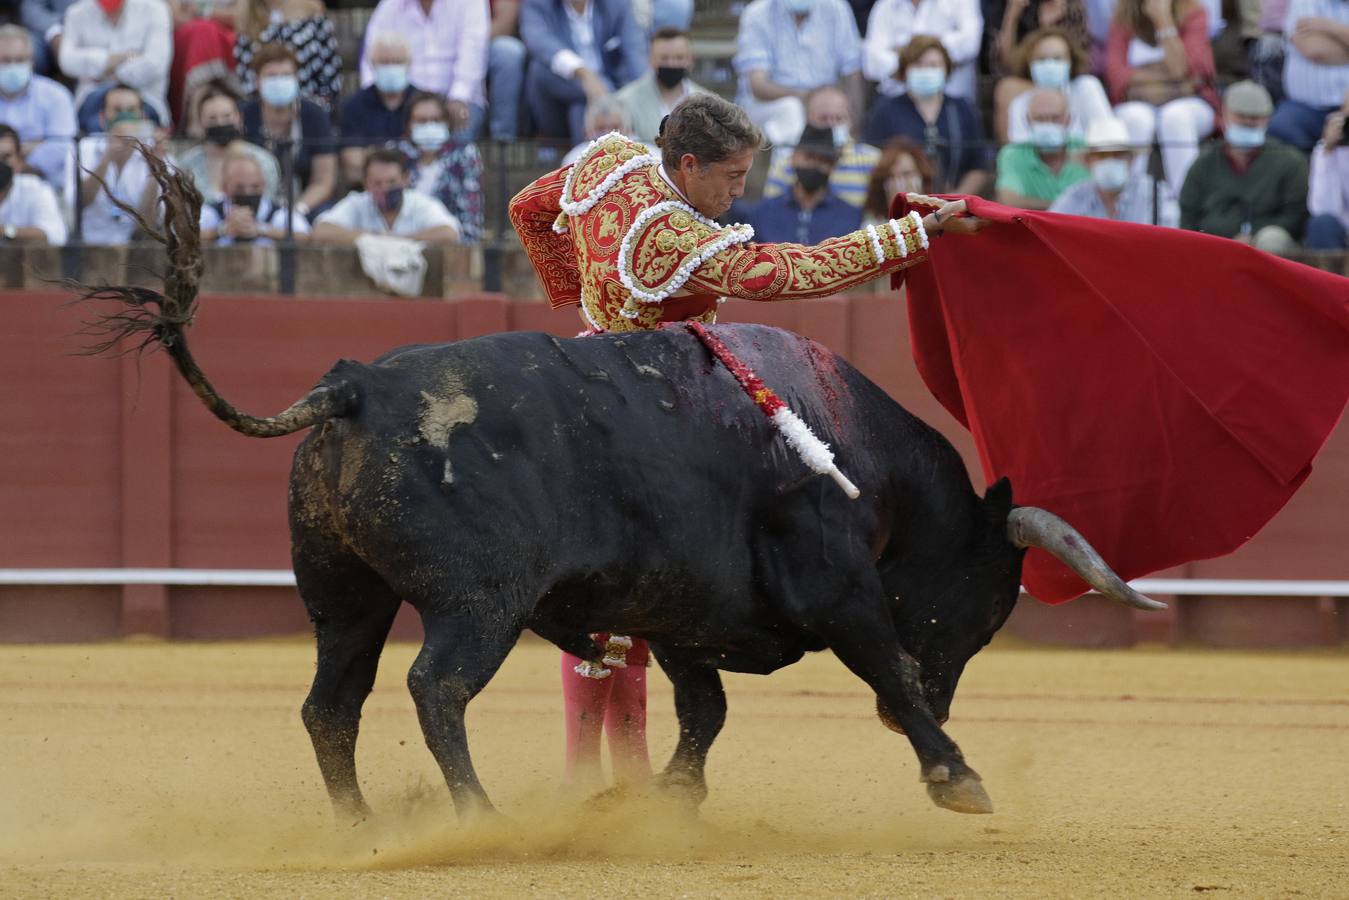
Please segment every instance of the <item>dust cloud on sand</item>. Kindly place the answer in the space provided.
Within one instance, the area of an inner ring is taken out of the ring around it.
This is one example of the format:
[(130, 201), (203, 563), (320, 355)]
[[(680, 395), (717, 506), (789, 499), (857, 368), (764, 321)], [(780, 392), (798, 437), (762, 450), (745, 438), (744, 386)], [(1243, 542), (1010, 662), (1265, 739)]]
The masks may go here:
[[(827, 654), (767, 678), (727, 676), (730, 714), (709, 766), (710, 796), (697, 817), (665, 798), (636, 790), (578, 802), (560, 793), (562, 729), (555, 649), (523, 642), (470, 712), (470, 741), (480, 775), (504, 816), (459, 825), (421, 735), (402, 680), (417, 648), (391, 644), (363, 720), (357, 767), (376, 815), (351, 827), (334, 821), (298, 713), (314, 664), (308, 641), (191, 645), (152, 643), (0, 648), (0, 896), (428, 896), (610, 896), (616, 894), (750, 896), (1188, 896), (1215, 890), (1225, 896), (1345, 896), (1349, 877), (1349, 790), (1326, 789), (1349, 784), (1349, 657), (1333, 652), (1297, 655), (1162, 651), (1079, 653), (996, 645), (971, 662), (947, 725), (994, 798), (994, 816), (962, 816), (931, 807), (908, 744), (879, 725), (867, 690)], [(653, 674), (650, 739), (657, 764), (669, 756), (676, 734), (668, 683)]]

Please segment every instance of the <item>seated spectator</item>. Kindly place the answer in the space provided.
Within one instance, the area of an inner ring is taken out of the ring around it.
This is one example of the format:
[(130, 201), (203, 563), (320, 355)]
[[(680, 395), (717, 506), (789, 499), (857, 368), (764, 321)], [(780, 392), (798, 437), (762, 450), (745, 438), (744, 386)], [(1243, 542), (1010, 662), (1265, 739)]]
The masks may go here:
[[(1074, 54), (1081, 54), (1085, 63), (1091, 47), (1091, 36), (1088, 32), (1086, 8), (1082, 0), (1003, 0), (997, 19), (997, 30), (990, 48), (990, 70), (996, 74), (1013, 75), (1022, 69), (1025, 40), (1036, 32), (1051, 29), (1057, 31), (1064, 39)], [(985, 18), (991, 32), (995, 23)], [(1089, 64), (1084, 64), (1083, 71), (1090, 71)]]
[(1308, 173), (1307, 162), (1300, 152), (1274, 137), (1267, 137), (1267, 127), (1275, 107), (1264, 88), (1249, 81), (1231, 85), (1224, 95), (1224, 141), (1209, 144), (1191, 168), (1180, 194), (1181, 228), (1230, 238), (1277, 255), (1294, 253), (1307, 221)]
[(530, 57), (526, 80), (526, 95), (530, 111), (540, 136), (580, 141), (583, 137), (585, 107), (638, 78), (646, 69), (646, 40), (626, 0), (524, 0), (520, 18), (521, 35)]
[(33, 51), (33, 68), (35, 73), (53, 78), (59, 75), (55, 51), (48, 42), (48, 32), (59, 33), (65, 12), (76, 0), (21, 0), (18, 4), (21, 24), (30, 32)]
[(895, 195), (912, 193), (931, 194), (935, 169), (917, 144), (905, 138), (895, 138), (880, 149), (880, 156), (870, 175), (864, 208), (864, 223), (877, 225), (891, 219), (890, 204)]
[(519, 133), (527, 57), (527, 51), (519, 36), (519, 18), (520, 0), (490, 0), (491, 19), (486, 84), (489, 132), (492, 139), (505, 142), (515, 142)]
[(1179, 223), (1179, 210), (1174, 196), (1165, 184), (1157, 184), (1151, 176), (1136, 171), (1133, 165), (1134, 156), (1140, 149), (1130, 144), (1127, 130), (1123, 124), (1113, 117), (1093, 122), (1087, 132), (1084, 161), (1091, 177), (1065, 188), (1048, 208), (1051, 212), (1128, 222), (1176, 227)]
[(179, 132), (189, 133), (196, 125), (189, 114), (197, 108), (196, 95), (209, 84), (234, 81), (235, 0), (169, 0), (173, 29), (173, 55), (170, 69), (168, 101), (172, 116)]
[(1308, 250), (1345, 250), (1349, 245), (1346, 235), (1349, 230), (1349, 147), (1345, 141), (1345, 124), (1349, 111), (1349, 95), (1340, 110), (1327, 117), (1321, 142), (1314, 148), (1311, 159), (1308, 209), (1311, 217), (1306, 225), (1304, 245)]
[(1105, 90), (1098, 79), (1089, 73), (1087, 56), (1084, 50), (1072, 44), (1067, 33), (1055, 27), (1034, 31), (1022, 44), (1012, 64), (1014, 73), (998, 82), (995, 92), (995, 130), (1000, 141), (1018, 143), (1028, 140), (1029, 123), (1027, 112), (1030, 89), (1036, 88), (1062, 91), (1068, 98), (1070, 117), (1069, 134), (1082, 138), (1093, 121), (1114, 118)]
[(1028, 113), (1030, 120), (1030, 141), (1005, 145), (998, 154), (996, 192), (998, 202), (1025, 209), (1046, 210), (1064, 189), (1091, 176), (1077, 159), (1084, 144), (1081, 139), (1068, 137), (1068, 103), (1064, 94), (1056, 90), (1035, 89), (1030, 96)]
[(257, 54), (267, 45), (275, 43), (289, 48), (295, 61), (300, 95), (317, 104), (326, 112), (333, 109), (342, 91), (341, 76), (343, 64), (335, 32), (321, 0), (241, 0), (240, 12), (237, 18), (234, 50), (235, 68), (246, 96), (257, 91)]
[[(881, 152), (871, 145), (853, 141), (851, 111), (847, 98), (838, 87), (829, 86), (814, 90), (807, 97), (805, 103), (807, 124), (819, 128), (830, 129), (841, 156), (831, 172), (830, 187), (834, 194), (847, 203), (861, 207), (865, 200), (868, 180)], [(763, 192), (763, 198), (776, 197), (788, 191), (795, 180), (790, 161), (793, 154), (788, 148), (774, 148)]]
[(169, 12), (163, 0), (79, 0), (66, 11), (57, 58), (62, 72), (77, 81), (75, 100), (81, 131), (95, 132), (102, 104), (102, 93), (115, 84), (130, 85), (155, 110), (159, 123), (170, 123), (167, 102), (168, 75), (172, 53), (172, 33)]
[(150, 177), (148, 166), (136, 147), (137, 140), (159, 156), (167, 149), (162, 135), (152, 121), (142, 115), (139, 104), (116, 106), (117, 98), (135, 94), (127, 88), (107, 91), (104, 97), (106, 107), (101, 111), (100, 136), (80, 139), (78, 154), (79, 175), (80, 237), (84, 243), (98, 245), (124, 245), (136, 235), (139, 225), (115, 200), (134, 209), (147, 221), (157, 221), (156, 203), (158, 198), (157, 183)]
[(360, 185), (365, 154), (371, 146), (380, 146), (401, 139), (406, 132), (408, 107), (412, 97), (419, 91), (409, 81), (410, 50), (408, 40), (397, 31), (376, 32), (368, 39), (364, 62), (372, 67), (374, 74), (372, 82), (357, 93), (346, 98), (342, 103), (340, 119), (341, 131), (340, 163), (343, 187)]
[(1339, 0), (1289, 0), (1284, 30), (1288, 41), (1284, 72), (1285, 97), (1279, 104), (1269, 126), (1270, 135), (1308, 152), (1322, 134), (1326, 117), (1337, 109), (1349, 90), (1349, 4)]
[(240, 149), (249, 146), (241, 143), (230, 150), (222, 164), (222, 196), (203, 204), (200, 216), (201, 242), (224, 246), (239, 243), (271, 245), (286, 238), (288, 221), (293, 241), (304, 242), (311, 230), (304, 216), (293, 214), (288, 217), (284, 206), (276, 204), (267, 190), (263, 172), (254, 157)]
[(17, 25), (0, 26), (0, 122), (13, 128), (23, 143), (21, 157), (27, 160), (27, 166), (55, 189), (62, 190), (68, 177), (76, 126), (73, 100), (69, 91), (56, 81), (34, 73), (33, 46), (29, 33)]
[(860, 119), (864, 105), (861, 40), (851, 11), (842, 0), (752, 0), (741, 15), (734, 66), (739, 80), (737, 100), (772, 144), (792, 146), (805, 126), (804, 98), (815, 88), (843, 82), (856, 119)]
[(850, 233), (861, 227), (861, 210), (837, 197), (829, 187), (830, 176), (840, 154), (830, 129), (806, 125), (794, 150), (791, 162), (796, 178), (791, 190), (779, 196), (761, 201), (749, 219), (757, 240), (763, 242), (785, 242), (811, 246), (830, 238)]
[(411, 190), (431, 197), (441, 202), (458, 223), (461, 244), (476, 244), (480, 241), (483, 221), (482, 178), (482, 162), (474, 142), (454, 138), (449, 126), (450, 114), (447, 101), (441, 95), (417, 94), (409, 105), (406, 140), (399, 147), (408, 159)]
[(331, 199), (337, 182), (337, 155), (328, 113), (318, 104), (300, 97), (296, 60), (289, 48), (280, 44), (269, 44), (259, 48), (253, 59), (259, 98), (245, 102), (241, 109), (247, 139), (269, 150), (282, 164), (282, 192), (288, 191), (286, 169), (288, 160), (299, 196), (294, 208), (307, 217)]
[(1214, 86), (1215, 70), (1209, 39), (1207, 13), (1202, 5), (1190, 0), (1121, 0), (1106, 45), (1106, 84), (1117, 115), (1128, 128), (1132, 144), (1148, 147), (1155, 139), (1160, 144), (1165, 176), (1173, 191), (1178, 191), (1198, 152), (1199, 141), (1213, 132), (1218, 101)]
[(872, 9), (867, 24), (862, 67), (866, 78), (876, 82), (881, 96), (892, 97), (903, 93), (904, 85), (898, 72), (900, 55), (913, 38), (920, 35), (938, 38), (946, 50), (952, 68), (947, 78), (946, 94), (975, 102), (976, 65), (982, 39), (984, 23), (978, 0), (879, 0)]
[(867, 121), (864, 138), (872, 146), (883, 146), (895, 137), (903, 137), (919, 144), (937, 169), (935, 183), (939, 191), (974, 195), (980, 193), (987, 183), (990, 157), (979, 114), (970, 102), (945, 94), (945, 81), (950, 69), (950, 58), (940, 41), (930, 36), (919, 36), (911, 40), (900, 57), (900, 75), (906, 83), (906, 92), (898, 96), (885, 98), (874, 105)]
[(579, 158), (593, 141), (612, 132), (616, 132), (631, 137), (631, 130), (626, 108), (616, 95), (606, 95), (587, 105), (584, 121), (584, 131), (583, 140), (572, 148), (562, 159), (562, 165), (569, 165)]
[[(459, 140), (475, 140), (485, 117), (484, 92), (490, 24), (488, 6), (480, 0), (380, 0), (366, 27), (366, 34), (376, 36), (389, 33), (401, 35), (409, 49), (409, 65), (404, 78), (418, 90), (445, 96), (449, 104), (452, 134)], [(377, 72), (372, 45), (367, 44), (360, 65), (362, 87), (376, 83)], [(381, 89), (393, 89), (393, 83), (386, 81)]]
[(10, 126), (0, 124), (0, 247), (15, 243), (65, 245), (67, 232), (55, 191), (39, 177), (26, 172), (18, 133)]
[(280, 189), (280, 167), (276, 158), (260, 146), (243, 140), (243, 120), (238, 102), (234, 95), (222, 85), (215, 84), (206, 88), (198, 97), (198, 109), (194, 116), (204, 140), (175, 158), (176, 167), (190, 174), (207, 203), (218, 201), (226, 197), (223, 176), (223, 165), (228, 155), (242, 153), (254, 159), (264, 180), (264, 195), (276, 199)]
[(662, 120), (680, 100), (692, 93), (706, 92), (705, 88), (693, 82), (689, 76), (694, 60), (691, 42), (686, 32), (667, 27), (653, 34), (650, 47), (650, 69), (642, 76), (620, 89), (616, 95), (625, 108), (632, 136), (649, 143), (655, 140)]
[(408, 175), (405, 156), (397, 150), (382, 149), (373, 151), (367, 156), (363, 176), (365, 191), (350, 193), (327, 211), (319, 215), (313, 231), (313, 241), (351, 246), (363, 234), (395, 235), (438, 244), (457, 244), (460, 237), (460, 225), (439, 201), (422, 193), (408, 190)]

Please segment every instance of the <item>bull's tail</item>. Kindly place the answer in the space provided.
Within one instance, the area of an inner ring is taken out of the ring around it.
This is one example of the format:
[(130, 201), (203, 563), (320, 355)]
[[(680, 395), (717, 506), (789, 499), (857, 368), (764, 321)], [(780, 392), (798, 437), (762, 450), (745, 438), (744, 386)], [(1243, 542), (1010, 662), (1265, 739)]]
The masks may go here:
[(139, 353), (161, 347), (171, 356), (180, 373), (209, 410), (232, 429), (252, 437), (273, 437), (289, 434), (351, 412), (356, 402), (354, 392), (332, 384), (321, 384), (277, 416), (261, 418), (242, 412), (223, 399), (197, 365), (187, 345), (186, 330), (195, 316), (200, 278), (203, 269), (199, 225), (202, 198), (189, 177), (174, 170), (143, 147), (141, 151), (160, 189), (164, 223), (162, 231), (146, 221), (135, 210), (113, 197), (113, 202), (133, 218), (147, 235), (165, 246), (168, 262), (163, 293), (135, 286), (90, 286), (71, 280), (65, 285), (79, 295), (75, 302), (111, 301), (119, 305), (111, 312), (101, 312), (85, 323), (82, 333), (96, 340), (82, 352), (87, 355), (105, 355), (127, 342), (124, 353)]

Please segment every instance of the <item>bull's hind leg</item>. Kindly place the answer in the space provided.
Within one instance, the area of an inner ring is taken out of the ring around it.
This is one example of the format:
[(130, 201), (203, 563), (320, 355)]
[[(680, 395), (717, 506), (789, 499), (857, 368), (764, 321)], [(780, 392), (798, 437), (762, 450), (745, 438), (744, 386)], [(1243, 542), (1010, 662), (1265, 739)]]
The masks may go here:
[(317, 642), (317, 667), (311, 690), (302, 708), (302, 718), (311, 738), (327, 791), (339, 816), (361, 818), (370, 812), (359, 786), (355, 765), (355, 751), (362, 706), (373, 686), (382, 649), (401, 601), (376, 574), (355, 560), (338, 566), (327, 560), (322, 566), (296, 559), (297, 581), (315, 627)]
[(680, 729), (680, 735), (674, 754), (659, 778), (666, 787), (698, 804), (706, 798), (705, 764), (710, 747), (724, 725), (727, 707), (726, 699), (719, 672), (715, 668), (689, 660), (677, 650), (653, 645), (652, 650), (661, 666), (673, 684), (675, 707)]
[(522, 616), (512, 616), (503, 605), (491, 604), (496, 607), (483, 616), (465, 608), (422, 610), (425, 642), (407, 677), (426, 741), (444, 776), (461, 819), (475, 813), (494, 811), (471, 763), (464, 720), (467, 703), (482, 690), (498, 669), (520, 636)]

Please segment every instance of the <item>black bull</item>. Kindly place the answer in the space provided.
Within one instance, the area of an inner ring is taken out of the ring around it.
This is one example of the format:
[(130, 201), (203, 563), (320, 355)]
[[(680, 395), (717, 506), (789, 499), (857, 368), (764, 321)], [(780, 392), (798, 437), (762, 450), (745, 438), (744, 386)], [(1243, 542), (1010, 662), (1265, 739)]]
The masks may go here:
[(171, 314), (158, 294), (119, 289), (134, 311), (104, 321), (120, 336), (140, 332), (163, 344), (206, 405), (233, 429), (266, 438), (314, 426), (295, 454), (289, 493), (294, 570), (317, 636), (318, 670), (302, 711), (327, 788), (339, 813), (366, 812), (354, 765), (358, 724), (394, 614), (405, 601), (420, 613), (426, 640), (407, 678), (425, 736), (460, 812), (491, 807), (470, 760), (464, 721), (466, 705), (492, 678), (525, 627), (586, 660), (602, 655), (590, 632), (611, 631), (646, 638), (673, 685), (681, 736), (660, 781), (698, 801), (705, 795), (704, 760), (726, 717), (720, 669), (765, 674), (827, 647), (875, 692), (881, 721), (909, 737), (934, 802), (965, 813), (992, 810), (978, 777), (942, 728), (962, 669), (1003, 624), (1017, 600), (1024, 548), (1045, 546), (1113, 599), (1146, 607), (1066, 524), (1041, 510), (1015, 508), (1005, 480), (979, 498), (957, 453), (940, 434), (902, 409), (873, 383), (825, 348), (787, 332), (751, 325), (714, 329), (835, 450), (840, 467), (862, 490), (852, 501), (831, 481), (812, 474), (696, 336), (684, 329), (562, 340), (533, 332), (398, 349), (368, 365), (340, 361), (309, 394), (275, 418), (254, 418), (231, 407), (193, 363), (182, 329), (192, 310)]

